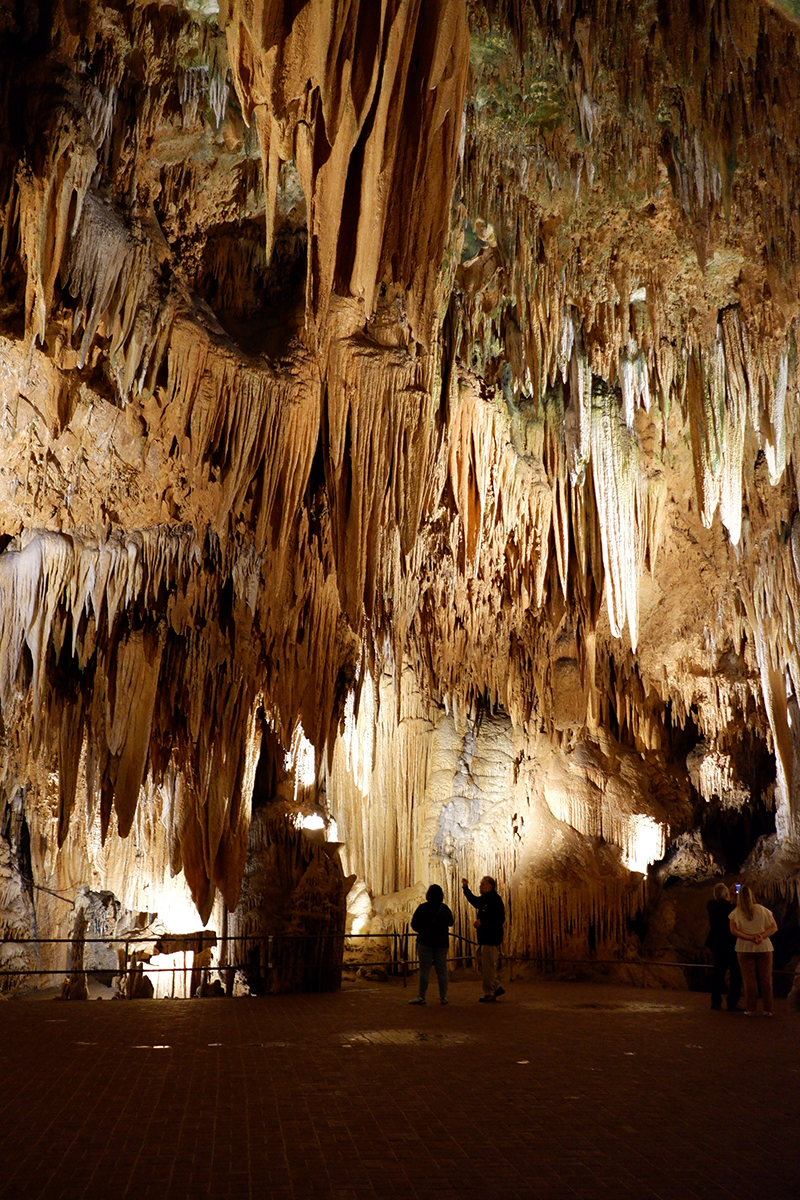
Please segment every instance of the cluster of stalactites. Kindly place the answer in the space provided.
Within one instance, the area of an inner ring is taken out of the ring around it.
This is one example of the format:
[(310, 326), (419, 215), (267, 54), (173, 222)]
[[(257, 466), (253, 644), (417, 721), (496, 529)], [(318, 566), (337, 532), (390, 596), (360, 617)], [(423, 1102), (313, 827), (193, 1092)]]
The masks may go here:
[(124, 194), (139, 173), (138, 148), (150, 141), (163, 123), (174, 121), (176, 130), (187, 132), (198, 128), (206, 117), (217, 132), (225, 119), (230, 87), (225, 39), (214, 22), (195, 17), (187, 6), (126, 6), (114, 12), (100, 0), (86, 0), (75, 13), (54, 12), (53, 40), (64, 50), (73, 49), (73, 64), (93, 148), (111, 173), (118, 191)]
[[(26, 269), (25, 324), (27, 338), (44, 343), (59, 281), (76, 299), (73, 334), (80, 332), (79, 367), (89, 362), (99, 335), (106, 345), (119, 397), (124, 403), (133, 389), (153, 389), (180, 297), (166, 242), (152, 211), (157, 198), (162, 220), (168, 218), (175, 191), (182, 207), (188, 192), (199, 188), (194, 162), (166, 163), (161, 180), (148, 179), (142, 151), (166, 126), (179, 138), (187, 130), (202, 138), (201, 100), (218, 127), (226, 113), (228, 92), (225, 41), (215, 26), (175, 10), (131, 7), (111, 16), (108, 9), (93, 0), (67, 19), (55, 11), (53, 36), (66, 58), (56, 86), (32, 65), (25, 84), (28, 147), (15, 162), (0, 162), (10, 181), (7, 198), (0, 197), (4, 233), (0, 249), (0, 263), (19, 255)], [(246, 149), (227, 161), (227, 196), (219, 196), (231, 217), (251, 213), (261, 191)], [(138, 180), (140, 203), (130, 205), (131, 178)], [(116, 194), (120, 210), (109, 201)]]
[[(389, 677), (364, 680), (359, 706), (349, 702), (344, 728), (325, 773), (326, 800), (344, 844), (345, 866), (365, 882), (375, 902), (376, 927), (401, 932), (429, 883), (440, 883), (457, 918), (454, 933), (472, 942), (472, 914), (461, 898), (461, 878), (468, 877), (474, 888), (484, 875), (493, 876), (508, 906), (507, 950), (519, 956), (574, 955), (592, 924), (598, 945), (618, 945), (625, 940), (625, 922), (644, 902), (638, 874), (663, 855), (673, 819), (679, 823), (685, 815), (680, 786), (664, 780), (663, 761), (655, 755), (648, 766), (635, 751), (608, 750), (611, 744), (587, 741), (575, 755), (560, 755), (543, 736), (526, 737), (505, 717), (454, 718), (424, 701), (412, 671), (406, 669), (396, 683)], [(394, 688), (403, 694), (399, 713), (396, 708)]]
[(459, 519), (452, 526), (452, 553), (467, 579), (487, 573), (487, 564), (504, 560), (507, 591), (522, 598), (521, 613), (543, 606), (551, 549), (555, 556), (561, 591), (568, 597), (571, 556), (575, 557), (584, 593), (591, 577), (601, 594), (606, 579), (609, 622), (617, 638), (627, 623), (633, 648), (637, 643), (639, 578), (646, 564), (654, 570), (661, 533), (661, 511), (664, 495), (662, 474), (641, 449), (637, 432), (627, 426), (614, 393), (598, 380), (588, 386), (577, 420), (573, 406), (565, 413), (562, 389), (553, 390), (538, 413), (530, 406), (511, 406), (510, 417), (463, 387), (450, 430), (450, 474)]
[[(353, 18), (339, 58), (328, 58), (330, 28), (312, 3), (288, 34), (270, 23), (278, 5), (264, 6), (257, 29), (232, 6), (226, 17), (238, 88), (261, 131), (272, 213), (281, 161), (295, 155), (309, 204), (308, 311), (332, 330), (322, 374), (301, 355), (281, 377), (265, 364), (246, 364), (174, 280), (165, 286), (157, 232), (144, 219), (124, 224), (89, 188), (115, 109), (97, 104), (88, 138), (76, 113), (41, 138), (46, 163), (39, 177), (20, 175), (14, 204), (28, 276), (27, 333), (43, 341), (59, 274), (75, 301), (73, 327), (80, 369), (107, 351), (121, 401), (156, 390), (165, 413), (176, 412), (175, 441), (187, 461), (188, 507), (199, 494), (224, 530), (232, 517), (254, 535), (254, 556), (269, 555), (270, 588), (247, 568), (247, 604), (269, 649), (264, 660), (283, 715), (296, 714), (318, 749), (332, 733), (343, 691), (354, 679), (360, 640), (368, 627), (378, 656), (389, 646), (398, 673), (409, 655), (419, 678), (463, 712), (485, 695), (522, 725), (548, 709), (551, 645), (539, 611), (558, 586), (579, 611), (583, 646), (592, 645), (599, 596), (605, 591), (612, 634), (638, 642), (638, 581), (646, 563), (653, 570), (660, 542), (664, 486), (652, 449), (656, 413), (678, 400), (685, 408), (703, 520), (709, 525), (718, 509), (734, 543), (740, 539), (745, 452), (751, 429), (776, 483), (791, 455), (797, 379), (793, 332), (762, 329), (756, 358), (749, 316), (729, 305), (704, 337), (676, 337), (655, 287), (619, 273), (601, 303), (569, 262), (565, 269), (532, 208), (520, 209), (517, 246), (508, 267), (517, 316), (504, 327), (515, 389), (507, 388), (508, 411), (445, 362), (446, 385), (431, 356), (352, 335), (364, 318), (330, 296), (339, 289), (363, 300), (369, 314), (383, 279), (403, 289), (417, 338), (426, 342), (433, 327), (460, 128), (464, 26), (459, 5), (442, 1), (429, 27), (416, 7), (391, 4), (343, 4)], [(46, 705), (43, 664), (48, 645), (63, 646), (41, 580), (54, 583), (53, 602), (70, 610), (74, 660), (92, 654), (74, 631), (90, 616), (90, 587), (74, 612), (75, 557), (58, 537), (46, 550), (14, 549), (12, 617), (3, 627), (3, 713), (13, 704), (26, 644), (34, 666), (33, 713)], [(139, 639), (130, 632), (116, 642), (114, 670), (126, 686), (103, 714), (108, 691), (99, 686), (94, 732), (109, 751), (121, 830), (129, 826), (165, 673), (169, 638), (156, 631)], [(773, 573), (752, 619), (765, 630), (759, 663), (772, 696), (771, 723), (785, 764), (793, 753), (776, 681), (796, 677), (788, 624), (774, 644), (768, 614), (779, 578)], [(217, 868), (225, 800), (203, 812), (187, 803), (184, 863), (204, 907), (204, 884)], [(185, 633), (217, 690), (211, 708), (220, 723), (230, 711), (251, 713), (254, 682), (235, 688), (198, 639)], [(86, 713), (66, 704), (50, 713), (63, 741), (66, 817)], [(654, 703), (645, 717), (618, 683), (616, 702), (642, 748), (658, 745)], [(310, 512), (306, 492), (318, 443), (324, 459), (326, 506)], [(113, 551), (113, 611), (153, 601), (134, 586), (123, 591)], [(216, 762), (210, 749), (195, 763), (194, 795), (201, 795)], [(405, 144), (410, 110), (427, 134), (422, 144)], [(196, 93), (184, 79), (185, 120), (191, 119)], [(194, 735), (202, 692), (197, 689), (189, 723)], [(240, 833), (225, 871), (235, 874)], [(586, 706), (602, 719), (602, 700), (588, 698)], [(388, 847), (373, 852), (391, 874)], [(433, 86), (415, 91), (416, 70)], [(498, 318), (480, 309), (486, 330)]]
[[(638, 413), (649, 414), (656, 399), (664, 429), (672, 406), (678, 402), (685, 417), (693, 455), (698, 506), (704, 525), (710, 528), (717, 511), (735, 547), (742, 535), (742, 495), (748, 481), (748, 449), (763, 450), (773, 487), (780, 483), (794, 444), (793, 414), (797, 411), (800, 383), (797, 367), (800, 317), (784, 328), (752, 328), (738, 303), (720, 310), (708, 340), (688, 334), (679, 342), (626, 339), (621, 314), (629, 307), (642, 307), (631, 295), (620, 298), (607, 327), (599, 335), (597, 316), (557, 302), (558, 284), (554, 284), (538, 311), (528, 311), (527, 336), (535, 350), (517, 362), (517, 397), (536, 396), (551, 404), (555, 391), (563, 398), (563, 438), (570, 484), (580, 486), (593, 455), (598, 503), (608, 483), (623, 502), (619, 518), (626, 521), (632, 510), (631, 484), (636, 465), (629, 459)], [(611, 608), (613, 625), (623, 626), (626, 606), (615, 593)], [(598, 456), (614, 457), (613, 484), (607, 461), (597, 465)], [(532, 371), (531, 362), (541, 360), (541, 371)], [(484, 319), (490, 323), (501, 320), (497, 313)], [(627, 436), (629, 450), (622, 450)]]
[(787, 445), (794, 446), (793, 416), (800, 408), (800, 378), (797, 373), (797, 337), (800, 325), (792, 328), (780, 349), (761, 343), (757, 356), (752, 349), (749, 335), (738, 308), (728, 308), (721, 313), (714, 342), (706, 348), (695, 348), (688, 356), (685, 384), (685, 398), (692, 444), (698, 500), (703, 524), (710, 528), (717, 508), (734, 546), (739, 544), (742, 528), (742, 492), (748, 480), (744, 468), (745, 448), (751, 429), (757, 446), (764, 452), (771, 485), (778, 486), (788, 461)]
[(403, 291), (409, 320), (418, 342), (431, 345), (439, 299), (439, 273), (449, 229), (451, 198), (456, 174), (469, 55), (469, 37), (463, 0), (437, 0), (427, 7), (390, 0), (340, 0), (332, 11), (329, 0), (314, 0), (304, 5), (287, 28), (282, 0), (274, 0), (253, 9), (230, 0), (220, 6), (220, 23), (227, 33), (231, 69), (246, 120), (256, 121), (263, 158), (267, 197), (267, 254), (273, 250), (280, 164), (295, 159), (308, 206), (307, 318), (313, 319), (322, 340), (332, 292), (363, 299), (367, 319), (371, 316), (382, 283)]
[(625, 876), (564, 881), (529, 881), (519, 893), (514, 906), (512, 954), (533, 959), (570, 959), (577, 956), (571, 942), (584, 947), (588, 944), (587, 931), (591, 929), (598, 951), (616, 955), (629, 936), (630, 922), (647, 906), (644, 883), (635, 883)]
[[(131, 832), (145, 779), (170, 783), (170, 857), (174, 872), (183, 869), (201, 914), (208, 915), (217, 885), (232, 907), (236, 903), (246, 847), (249, 807), (259, 742), (254, 674), (215, 643), (210, 617), (216, 606), (201, 550), (192, 533), (160, 528), (98, 544), (75, 535), (37, 533), (0, 555), (0, 699), (6, 748), (17, 768), (40, 757), (55, 764), (59, 782), (58, 845), (65, 843), (80, 776), (86, 779), (88, 822), (99, 807), (103, 838), (109, 826), (113, 804), (117, 831), (124, 837)], [(247, 604), (250, 574), (259, 564), (230, 564), (230, 577), (242, 587), (238, 603)], [(144, 617), (158, 611), (156, 622)]]
[(723, 753), (702, 741), (687, 757), (687, 766), (693, 785), (699, 794), (708, 802), (715, 798), (720, 801), (723, 808), (740, 809), (751, 800), (751, 790), (746, 781), (741, 779), (736, 763), (729, 754)]
[[(442, 658), (460, 663), (459, 638), (471, 643), (492, 622), (491, 593), (496, 585), (521, 598), (520, 617), (509, 623), (515, 637), (526, 612), (544, 601), (550, 547), (554, 549), (562, 592), (568, 593), (573, 552), (582, 578), (606, 593), (611, 630), (619, 636), (627, 624), (634, 648), (637, 640), (639, 576), (645, 562), (653, 568), (659, 543), (663, 482), (641, 448), (636, 425), (655, 395), (669, 395), (677, 379), (687, 406), (704, 520), (710, 521), (718, 503), (735, 542), (740, 522), (744, 412), (758, 429), (775, 479), (785, 461), (787, 390), (797, 386), (790, 350), (755, 363), (737, 309), (724, 312), (711, 350), (678, 355), (670, 377), (647, 332), (648, 307), (634, 291), (591, 321), (561, 295), (565, 287), (544, 264), (534, 293), (545, 306), (538, 321), (525, 322), (528, 341), (537, 330), (547, 403), (542, 427), (524, 429), (519, 454), (509, 453), (503, 423), (493, 406), (454, 396), (446, 448), (433, 438), (438, 380), (427, 357), (415, 361), (382, 347), (360, 353), (348, 340), (334, 343), (328, 374), (329, 479), (339, 597), (353, 631), (373, 618), (379, 583), (391, 580), (395, 596), (416, 591), (407, 555), (424, 570), (424, 554), (414, 542), (424, 515), (434, 517), (441, 491), (444, 448), (456, 510), (449, 541), (456, 574), (453, 637)], [(111, 210), (87, 193), (84, 175), (53, 193), (32, 195), (20, 208), (37, 237), (27, 239), (35, 332), (46, 322), (50, 281), (61, 268), (76, 299), (74, 330), (81, 335), (78, 365), (90, 362), (100, 339), (107, 339), (120, 395), (153, 388), (164, 360), (168, 365), (167, 399), (185, 406), (194, 485), (214, 483), (208, 456), (222, 457), (224, 485), (217, 510), (224, 516), (241, 511), (253, 493), (261, 498), (256, 543), (260, 549), (268, 537), (282, 553), (309, 474), (320, 421), (319, 390), (310, 389), (303, 407), (290, 403), (291, 422), (286, 423), (284, 390), (267, 370), (246, 370), (213, 336), (183, 320), (183, 297), (173, 288), (164, 296), (156, 255), (147, 252), (149, 228), (116, 222)], [(396, 662), (426, 593), (393, 603), (389, 624)], [(519, 717), (518, 682), (493, 677), (468, 680), (467, 690), (487, 690)], [(33, 248), (64, 244), (63, 256), (38, 262)], [(621, 402), (600, 382), (602, 370), (619, 384)], [(397, 15), (388, 7), (381, 26), (387, 37)], [(291, 37), (314, 38), (311, 26), (296, 27)], [(57, 180), (62, 159), (54, 149), (50, 172)], [(387, 524), (382, 479), (391, 478)], [(602, 357), (617, 354), (616, 377)], [(329, 238), (342, 240), (341, 226), (332, 225)], [(530, 361), (522, 376), (533, 386)], [(608, 336), (618, 318), (619, 337)]]
[[(605, 0), (539, 5), (526, 0), (472, 3), (474, 27), (485, 30), (485, 14), (509, 32), (509, 48), (515, 47), (515, 62), (507, 55), (501, 72), (489, 56), (500, 91), (498, 103), (511, 102), (509, 144), (514, 142), (514, 118), (523, 125), (523, 156), (512, 171), (525, 185), (538, 167), (552, 189), (572, 188), (576, 200), (597, 185), (603, 161), (613, 164), (613, 177), (602, 181), (609, 194), (635, 196), (639, 176), (651, 191), (663, 169), (703, 270), (723, 239), (728, 219), (757, 228), (773, 294), (789, 284), (800, 253), (800, 229), (795, 202), (800, 166), (784, 147), (797, 145), (800, 125), (800, 89), (796, 32), (777, 5), (730, 0), (687, 8), (677, 0), (668, 0), (655, 10), (650, 0), (635, 0), (623, 10)], [(510, 218), (518, 201), (513, 186), (492, 197), (491, 221), (501, 212)], [(499, 176), (477, 171), (470, 185), (489, 197)], [(625, 274), (624, 260), (613, 260), (611, 274)], [(504, 96), (502, 74), (515, 81)], [(513, 229), (513, 219), (500, 222)], [(530, 137), (531, 126), (541, 135)]]
[[(773, 485), (780, 479), (794, 442), (790, 416), (797, 390), (798, 296), (793, 279), (800, 263), (800, 222), (792, 198), (800, 187), (797, 159), (780, 149), (800, 141), (800, 98), (796, 38), (769, 7), (736, 0), (687, 13), (683, 5), (665, 5), (656, 19), (608, 5), (535, 7), (521, 0), (496, 13), (512, 30), (522, 57), (501, 63), (512, 85), (485, 66), (477, 81), (495, 103), (468, 105), (467, 144), (463, 175), (465, 211), (470, 220), (492, 229), (493, 250), (486, 246), (465, 270), (491, 258), (496, 276), (465, 292), (467, 341), (505, 358), (517, 390), (540, 400), (560, 378), (570, 391), (565, 410), (574, 430), (569, 467), (574, 481), (587, 461), (589, 376), (617, 390), (626, 426), (633, 429), (636, 410), (681, 403), (689, 426), (701, 516), (708, 527), (718, 511), (734, 545), (740, 543), (749, 428), (764, 453)], [(549, 89), (563, 100), (556, 118), (542, 106)], [(509, 135), (502, 140), (492, 114), (497, 105), (505, 114)], [(657, 51), (641, 37), (643, 28), (653, 29)], [(620, 603), (612, 595), (612, 623), (619, 625)], [(594, 169), (602, 161), (616, 164), (612, 175)]]
[(750, 566), (751, 597), (747, 599), (748, 616), (751, 623), (765, 709), (774, 744), (777, 780), (776, 793), (776, 825), (782, 844), (800, 844), (800, 655), (800, 519), (796, 513), (785, 536), (764, 537)]
[[(64, 122), (48, 143), (51, 153), (40, 178), (21, 172), (15, 204), (20, 233), (20, 251), (27, 268), (26, 330), (32, 340), (44, 340), (54, 301), (55, 280), (59, 274), (74, 299), (69, 335), (78, 343), (74, 364), (79, 370), (107, 357), (121, 404), (134, 396), (147, 398), (161, 381), (161, 402), (180, 407), (181, 418), (174, 423), (183, 451), (188, 452), (193, 489), (207, 488), (221, 475), (225, 478), (215, 505), (221, 533), (225, 531), (230, 515), (251, 508), (250, 495), (262, 501), (251, 517), (259, 550), (271, 538), (273, 546), (286, 546), (305, 486), (318, 437), (320, 392), (314, 384), (302, 388), (302, 403), (298, 403), (298, 383), (292, 376), (279, 376), (264, 363), (244, 363), (208, 313), (198, 309), (177, 276), (164, 285), (165, 251), (148, 220), (128, 220), (89, 189), (95, 162), (79, 123)], [(215, 471), (208, 460), (213, 452), (219, 466)]]
[[(655, 398), (665, 420), (673, 403), (679, 403), (687, 418), (694, 460), (698, 502), (704, 525), (710, 527), (717, 509), (734, 545), (740, 543), (747, 436), (751, 429), (758, 449), (763, 449), (773, 486), (780, 482), (792, 444), (791, 416), (798, 390), (797, 347), (800, 336), (800, 321), (795, 312), (787, 327), (782, 322), (764, 331), (750, 324), (737, 303), (720, 310), (709, 338), (688, 332), (672, 341), (647, 338), (641, 345), (623, 330), (622, 313), (631, 305), (631, 296), (620, 297), (606, 329), (599, 335), (590, 297), (581, 315), (569, 304), (558, 305), (551, 293), (541, 311), (528, 313), (527, 334), (534, 346), (533, 356), (544, 358), (541, 373), (530, 370), (531, 357), (520, 363), (519, 387), (522, 394), (546, 395), (559, 383), (566, 390), (566, 429), (570, 479), (576, 483), (582, 480), (591, 447), (592, 376), (615, 392), (621, 421), (633, 431), (638, 410), (649, 413)], [(553, 351), (542, 354), (538, 347), (550, 345)]]

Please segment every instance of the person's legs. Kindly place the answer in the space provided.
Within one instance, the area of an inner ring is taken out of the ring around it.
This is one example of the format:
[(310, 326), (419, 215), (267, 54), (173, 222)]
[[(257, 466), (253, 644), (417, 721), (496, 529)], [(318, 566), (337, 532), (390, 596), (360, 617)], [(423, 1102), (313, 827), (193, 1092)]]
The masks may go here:
[(428, 985), (430, 972), (433, 962), (434, 948), (418, 944), (419, 970), (418, 993), (419, 997), (424, 1000)]
[(772, 952), (756, 953), (750, 956), (757, 960), (756, 967), (764, 1014), (772, 1014), (773, 1006), (773, 987), (772, 978), (773, 956)]
[(713, 963), (711, 997), (711, 1007), (719, 1010), (722, 1006), (722, 995), (724, 988), (724, 982), (727, 965), (727, 953), (725, 949), (714, 949), (713, 954)]
[(729, 983), (727, 1001), (727, 1006), (729, 1010), (736, 1010), (742, 993), (742, 978), (739, 966), (738, 957), (735, 952), (730, 952), (729, 957)]
[(443, 1003), (447, 998), (448, 983), (447, 962), (447, 948), (443, 947), (438, 947), (433, 950), (433, 960), (436, 972), (439, 990), (440, 999)]
[(493, 996), (499, 984), (497, 969), (499, 954), (499, 946), (482, 945), (480, 948), (483, 991), (485, 995)]
[(738, 957), (745, 993), (745, 1005), (747, 1013), (753, 1013), (757, 1012), (758, 994), (758, 989), (755, 959), (757, 955), (753, 953), (739, 953)]

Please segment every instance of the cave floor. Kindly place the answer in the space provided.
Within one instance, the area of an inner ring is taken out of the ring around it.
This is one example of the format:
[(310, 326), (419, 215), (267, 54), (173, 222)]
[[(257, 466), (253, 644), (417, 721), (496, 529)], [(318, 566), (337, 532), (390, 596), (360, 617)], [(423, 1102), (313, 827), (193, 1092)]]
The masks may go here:
[(654, 1197), (795, 1200), (798, 1194), (797, 1099), (800, 1089), (800, 1019), (779, 999), (774, 1020), (710, 1011), (708, 994), (640, 990), (591, 984), (513, 982), (497, 1005), (477, 1005), (478, 982), (451, 983), (449, 1007), (440, 1006), (433, 984), (424, 1009), (406, 1004), (415, 992), (396, 984), (349, 984), (338, 994), (255, 998), (97, 1003), (1, 1002), (0, 1197), (53, 1199), (229, 1197), (274, 1200), (335, 1197), (341, 1200), (530, 1200), (534, 1198)]

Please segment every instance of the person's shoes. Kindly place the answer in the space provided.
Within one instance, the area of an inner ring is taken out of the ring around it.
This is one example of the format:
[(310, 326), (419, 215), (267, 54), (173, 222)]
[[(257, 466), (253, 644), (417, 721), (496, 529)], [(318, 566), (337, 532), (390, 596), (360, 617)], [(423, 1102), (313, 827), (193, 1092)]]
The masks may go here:
[(496, 999), (505, 994), (505, 989), (500, 985), (494, 992), (494, 998)]
[(445, 998), (440, 998), (440, 1002), (442, 1005), (446, 1005), (450, 1002)]
[(409, 1001), (409, 1005), (425, 1005), (426, 1003), (425, 999), (419, 996)]
[(479, 998), (479, 1003), (492, 1003), (496, 1002), (496, 996), (492, 994), (485, 994)]
[(728, 1006), (727, 1009), (728, 1012), (736, 1013), (740, 1013), (744, 1010), (740, 1006), (736, 1005), (737, 1006)]
[(755, 1011), (747, 1010), (745, 1010), (745, 1015), (750, 1016), (756, 1016), (759, 1014)]
[(721, 1011), (722, 1007), (721, 1003), (717, 1004), (713, 1004), (711, 1005), (711, 1009), (715, 1011)]
[(771, 1011), (763, 1011), (763, 1016), (771, 1018), (773, 1017), (773, 1012)]

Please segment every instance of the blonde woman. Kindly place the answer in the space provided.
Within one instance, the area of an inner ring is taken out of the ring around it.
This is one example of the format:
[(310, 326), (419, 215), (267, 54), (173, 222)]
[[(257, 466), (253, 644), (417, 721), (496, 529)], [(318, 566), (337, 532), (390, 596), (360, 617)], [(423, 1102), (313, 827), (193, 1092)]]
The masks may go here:
[(777, 931), (777, 925), (770, 910), (756, 903), (752, 890), (745, 884), (739, 888), (736, 908), (730, 913), (730, 931), (737, 939), (735, 945), (745, 989), (746, 1015), (757, 1015), (758, 992), (760, 987), (764, 1015), (771, 1017), (773, 1006), (772, 972), (773, 946), (769, 936)]

